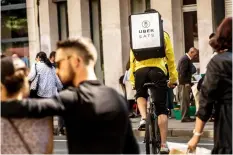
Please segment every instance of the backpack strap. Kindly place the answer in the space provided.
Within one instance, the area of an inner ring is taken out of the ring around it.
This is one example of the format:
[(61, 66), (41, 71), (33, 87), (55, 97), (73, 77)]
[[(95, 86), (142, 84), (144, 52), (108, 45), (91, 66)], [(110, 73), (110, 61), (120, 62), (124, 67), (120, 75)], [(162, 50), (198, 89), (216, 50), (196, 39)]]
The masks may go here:
[(25, 148), (29, 154), (32, 154), (32, 150), (30, 148), (28, 144), (25, 140), (24, 138), (14, 123), (11, 119), (8, 119), (9, 122), (16, 133), (19, 137), (23, 144)]

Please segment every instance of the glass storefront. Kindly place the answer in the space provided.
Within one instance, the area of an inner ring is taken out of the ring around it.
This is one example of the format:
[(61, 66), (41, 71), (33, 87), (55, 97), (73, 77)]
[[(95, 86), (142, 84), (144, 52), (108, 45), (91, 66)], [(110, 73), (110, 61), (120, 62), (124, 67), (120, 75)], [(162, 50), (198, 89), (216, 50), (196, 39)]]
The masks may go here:
[[(197, 14), (197, 9), (196, 0), (184, 0), (183, 3), (183, 15), (184, 37), (185, 53), (188, 52), (191, 47), (199, 48), (198, 43), (198, 31)], [(199, 62), (199, 56), (197, 59), (193, 60), (195, 62)]]
[(28, 40), (28, 30), (27, 17), (26, 4), (26, 0), (1, 0), (1, 50), (2, 54), (4, 54), (10, 56), (14, 54), (18, 54), (17, 55), (24, 60), (27, 65), (29, 64), (29, 50), (28, 45), (29, 47)]

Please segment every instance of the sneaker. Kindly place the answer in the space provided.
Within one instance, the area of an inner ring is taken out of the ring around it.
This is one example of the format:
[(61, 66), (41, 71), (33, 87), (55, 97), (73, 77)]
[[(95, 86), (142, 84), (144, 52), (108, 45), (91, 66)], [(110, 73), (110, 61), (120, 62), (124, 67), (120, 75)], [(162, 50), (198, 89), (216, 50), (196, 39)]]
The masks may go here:
[(168, 144), (162, 144), (160, 150), (160, 154), (169, 154), (170, 151), (167, 145)]
[(140, 131), (145, 131), (146, 124), (146, 120), (145, 119), (141, 119), (138, 129)]
[(181, 120), (181, 123), (191, 122), (195, 122), (195, 119), (187, 118), (183, 118), (185, 119)]

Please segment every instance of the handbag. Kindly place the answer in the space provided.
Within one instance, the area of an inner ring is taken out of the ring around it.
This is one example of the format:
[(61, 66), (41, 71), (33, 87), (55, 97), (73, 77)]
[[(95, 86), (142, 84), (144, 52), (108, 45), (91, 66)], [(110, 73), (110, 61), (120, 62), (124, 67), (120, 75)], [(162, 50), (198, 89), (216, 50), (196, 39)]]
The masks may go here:
[(8, 119), (8, 120), (16, 133), (19, 137), (23, 144), (25, 148), (29, 154), (32, 154), (32, 151), (27, 143), (24, 138), (21, 134), (18, 129), (15, 125), (13, 121), (10, 119)]
[[(39, 79), (40, 75), (38, 75), (38, 79), (36, 84), (36, 88), (34, 89), (30, 89), (30, 98), (38, 98), (38, 94), (37, 96), (39, 85)], [(36, 68), (36, 64), (35, 63), (35, 68), (36, 74), (34, 78), (31, 82), (30, 85), (36, 78), (38, 73)]]

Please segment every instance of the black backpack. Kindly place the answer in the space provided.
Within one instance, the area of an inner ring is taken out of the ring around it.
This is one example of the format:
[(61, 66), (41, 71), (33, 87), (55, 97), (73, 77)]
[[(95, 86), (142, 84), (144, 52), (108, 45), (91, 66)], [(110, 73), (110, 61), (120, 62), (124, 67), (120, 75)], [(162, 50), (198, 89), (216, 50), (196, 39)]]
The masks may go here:
[[(148, 59), (153, 58), (162, 58), (166, 57), (165, 52), (164, 33), (163, 28), (161, 17), (159, 13), (143, 13), (139, 14), (131, 15), (129, 17), (130, 37), (130, 44), (136, 60), (139, 61)], [(158, 41), (158, 37), (160, 40), (160, 45), (158, 46), (153, 40), (153, 39), (157, 39)], [(146, 46), (149, 42), (151, 46)]]

